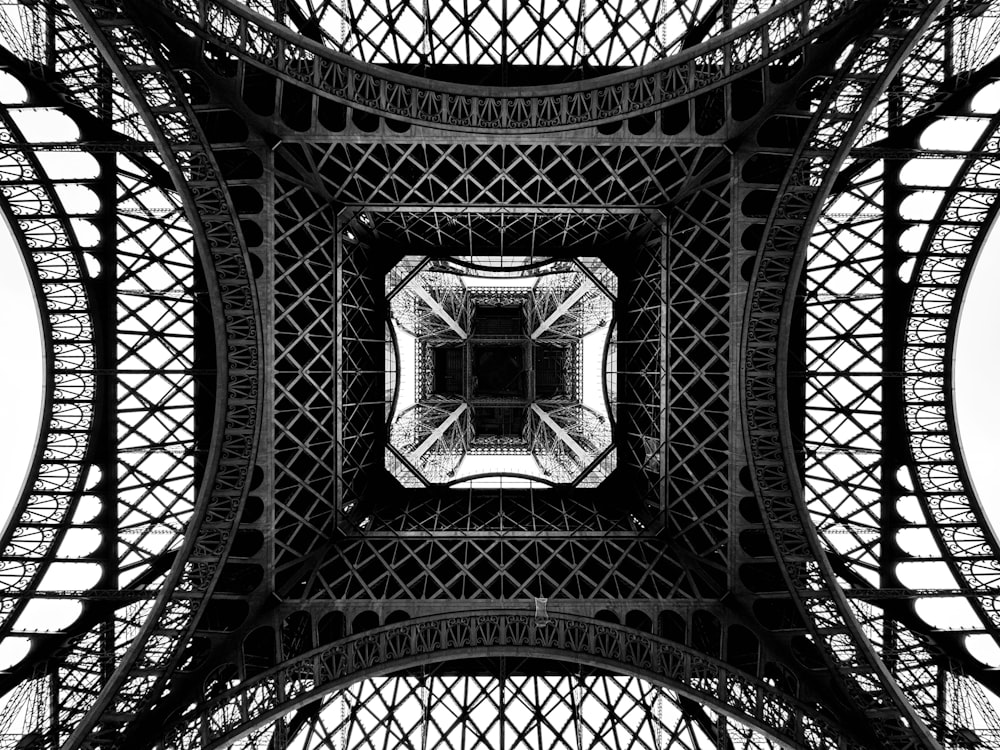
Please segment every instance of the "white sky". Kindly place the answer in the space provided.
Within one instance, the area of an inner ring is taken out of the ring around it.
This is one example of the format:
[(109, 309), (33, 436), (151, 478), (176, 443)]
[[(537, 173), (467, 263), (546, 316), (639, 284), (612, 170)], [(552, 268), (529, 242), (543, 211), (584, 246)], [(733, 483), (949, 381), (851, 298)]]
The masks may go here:
[(1000, 298), (996, 283), (1000, 278), (1000, 232), (992, 231), (979, 256), (962, 309), (958, 331), (954, 377), (956, 395), (955, 400), (962, 447), (979, 499), (990, 514), (994, 530), (1000, 531), (1000, 480), (995, 469), (1000, 452), (1000, 394), (998, 390), (1000, 366), (1000, 338), (997, 334), (997, 323), (1000, 319)]
[(42, 352), (37, 312), (21, 256), (12, 242), (5, 222), (0, 219), (0, 321), (0, 351), (4, 352), (4, 364), (0, 368), (0, 411), (2, 426), (0, 430), (0, 523), (4, 523), (19, 495), (32, 457), (38, 432), (43, 380)]

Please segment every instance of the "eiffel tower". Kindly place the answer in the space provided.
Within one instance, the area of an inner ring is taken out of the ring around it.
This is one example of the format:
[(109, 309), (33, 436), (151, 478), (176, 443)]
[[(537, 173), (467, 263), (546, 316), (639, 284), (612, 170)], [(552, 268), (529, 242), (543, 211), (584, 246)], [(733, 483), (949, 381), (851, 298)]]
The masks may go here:
[(957, 317), (1000, 192), (1000, 3), (985, 0), (24, 0), (0, 5), (0, 205), (33, 284), (45, 353), (45, 394), (34, 458), (3, 532), (0, 577), (0, 747), (20, 750), (254, 748), (258, 750), (516, 748), (689, 750), (999, 748), (1000, 549), (962, 457), (952, 394)]

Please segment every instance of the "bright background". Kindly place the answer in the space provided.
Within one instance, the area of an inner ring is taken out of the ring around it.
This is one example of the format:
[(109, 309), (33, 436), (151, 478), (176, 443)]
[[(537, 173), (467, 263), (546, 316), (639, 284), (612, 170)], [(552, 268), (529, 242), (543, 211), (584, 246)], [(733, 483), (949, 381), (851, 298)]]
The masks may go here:
[(0, 472), (0, 523), (4, 524), (19, 496), (33, 454), (39, 426), (39, 414), (42, 400), (43, 364), (38, 316), (26, 270), (20, 254), (14, 245), (5, 222), (0, 219), (0, 352), (6, 352), (0, 365)]

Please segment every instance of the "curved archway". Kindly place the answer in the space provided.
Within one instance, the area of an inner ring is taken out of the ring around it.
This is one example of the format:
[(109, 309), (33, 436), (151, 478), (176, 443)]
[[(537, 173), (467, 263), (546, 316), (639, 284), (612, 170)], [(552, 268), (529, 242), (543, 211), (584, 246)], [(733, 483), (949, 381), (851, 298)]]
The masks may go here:
[[(839, 14), (832, 7), (806, 0), (779, 4), (738, 26), (666, 58), (631, 69), (581, 81), (532, 87), (525, 94), (500, 86), (475, 87), (410, 75), (341, 54), (269, 18), (227, 0), (214, 0), (202, 18), (188, 17), (170, 8), (171, 15), (191, 33), (223, 51), (228, 64), (267, 68), (273, 61), (260, 50), (273, 47), (235, 43), (229, 29), (242, 26), (249, 30), (248, 38), (271, 39), (276, 47), (285, 46), (313, 63), (301, 69), (285, 68), (276, 76), (325, 99), (349, 105), (355, 109), (405, 122), (468, 132), (516, 128), (522, 133), (553, 131), (627, 119), (732, 83), (737, 77), (802, 48), (836, 23)], [(695, 71), (714, 66), (726, 71), (707, 78)], [(794, 14), (796, 22), (788, 25), (785, 19)], [(746, 50), (758, 51), (748, 57)]]
[(390, 625), (320, 647), (262, 673), (190, 712), (168, 731), (160, 748), (220, 748), (274, 719), (327, 694), (364, 679), (425, 665), (471, 657), (532, 657), (572, 662), (636, 676), (696, 701), (756, 729), (787, 747), (838, 748), (842, 740), (842, 730), (831, 725), (825, 717), (767, 683), (717, 660), (652, 634), (588, 618), (559, 614), (543, 620), (526, 611), (490, 611), (439, 615)]

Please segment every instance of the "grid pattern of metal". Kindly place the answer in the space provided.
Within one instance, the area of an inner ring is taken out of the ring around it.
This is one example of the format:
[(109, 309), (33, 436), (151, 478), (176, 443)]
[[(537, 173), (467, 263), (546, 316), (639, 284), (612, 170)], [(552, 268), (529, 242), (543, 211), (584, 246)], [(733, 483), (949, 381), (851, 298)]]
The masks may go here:
[(279, 19), (300, 32), (320, 37), (337, 50), (369, 62), (402, 65), (494, 65), (499, 64), (571, 68), (635, 66), (679, 50), (768, 8), (764, 3), (741, 3), (723, 13), (721, 8), (697, 1), (670, 6), (655, 2), (617, 2), (589, 5), (578, 0), (559, 0), (537, 3), (426, 3), (332, 2), (325, 0), (306, 0), (285, 5), (279, 12), (268, 2), (248, 2), (250, 8)]
[(400, 679), (385, 678), (365, 681), (325, 702), (316, 721), (289, 746), (296, 750), (319, 748), (393, 748), (403, 744), (430, 748), (467, 747), (555, 748), (610, 747), (650, 750), (699, 750), (713, 741), (696, 717), (685, 713), (676, 695), (634, 678), (569, 675), (469, 679), (433, 675)]
[[(36, 56), (18, 63), (27, 89), (75, 120), (87, 149), (95, 148), (100, 167), (75, 179), (96, 195), (94, 256), (102, 272), (95, 280), (107, 308), (100, 316), (96, 379), (101, 392), (100, 447), (94, 449), (100, 478), (93, 488), (108, 505), (96, 527), (104, 532), (104, 543), (88, 557), (104, 566), (97, 590), (77, 592), (77, 598), (105, 602), (87, 606), (72, 626), (54, 624), (53, 634), (36, 638), (23, 670), (43, 670), (52, 695), (51, 709), (34, 729), (48, 744), (75, 743), (72, 732), (87, 733), (100, 713), (112, 707), (119, 726), (154, 697), (177, 662), (198, 608), (196, 598), (215, 583), (214, 563), (229, 545), (219, 529), (232, 523), (223, 507), (237, 504), (247, 469), (240, 470), (240, 452), (248, 456), (255, 398), (247, 387), (255, 368), (244, 347), (257, 325), (250, 299), (233, 276), (222, 296), (211, 273), (207, 300), (220, 311), (223, 297), (230, 317), (214, 334), (226, 333), (229, 348), (228, 423), (221, 433), (208, 403), (194, 416), (197, 350), (193, 333), (197, 284), (192, 237), (207, 250), (209, 243), (203, 221), (219, 214), (219, 194), (199, 190), (215, 179), (210, 164), (190, 151), (152, 157), (152, 141), (162, 137), (163, 127), (175, 137), (185, 137), (172, 113), (160, 109), (158, 121), (144, 104), (136, 106), (125, 91), (136, 84), (119, 64), (114, 70), (104, 60), (73, 8), (57, 3), (24, 10), (35, 20), (14, 30), (14, 34), (42, 27), (49, 44), (25, 44)], [(238, 272), (240, 260), (227, 258), (225, 240), (216, 233), (211, 241), (219, 265)], [(179, 197), (168, 174), (178, 169), (176, 157), (185, 163), (191, 187)], [(42, 67), (57, 71), (69, 102), (55, 96)], [(208, 471), (212, 490), (195, 496), (195, 474)], [(142, 79), (149, 92), (168, 93), (156, 77)], [(157, 64), (138, 47), (132, 51), (134, 64)], [(208, 384), (217, 365), (208, 334)], [(196, 213), (192, 228), (180, 208), (185, 199)], [(199, 419), (205, 419), (202, 445), (196, 433)], [(138, 661), (145, 672), (141, 678), (130, 672)], [(124, 28), (118, 30), (122, 44), (132, 39)], [(62, 652), (58, 663), (49, 660), (53, 648)], [(79, 233), (87, 221), (78, 219), (72, 228)], [(55, 599), (62, 598), (59, 583), (53, 580)], [(74, 149), (58, 146), (70, 160)]]

